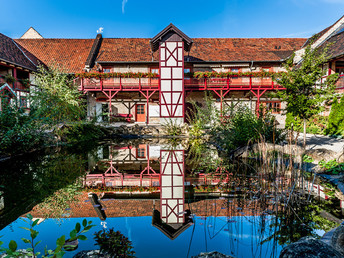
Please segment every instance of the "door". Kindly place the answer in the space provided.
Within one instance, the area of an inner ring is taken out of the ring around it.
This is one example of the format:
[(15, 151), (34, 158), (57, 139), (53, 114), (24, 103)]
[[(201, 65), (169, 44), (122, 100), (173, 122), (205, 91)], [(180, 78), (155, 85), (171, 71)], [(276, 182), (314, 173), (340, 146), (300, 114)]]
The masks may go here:
[(145, 122), (146, 120), (145, 109), (145, 105), (143, 104), (137, 104), (136, 107), (136, 122)]

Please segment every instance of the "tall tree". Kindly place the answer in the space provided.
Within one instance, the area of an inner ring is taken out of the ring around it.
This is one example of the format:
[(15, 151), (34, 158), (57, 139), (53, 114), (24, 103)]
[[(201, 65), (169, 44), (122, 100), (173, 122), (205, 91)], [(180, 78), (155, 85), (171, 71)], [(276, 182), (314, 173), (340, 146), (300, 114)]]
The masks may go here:
[(73, 77), (56, 66), (51, 67), (49, 70), (41, 66), (35, 76), (35, 81), (34, 83), (36, 86), (31, 94), (31, 115), (41, 118), (45, 118), (49, 122), (53, 124), (78, 120), (84, 116), (85, 116), (85, 106), (82, 98), (82, 94), (78, 91), (77, 87), (73, 85)]
[(283, 91), (279, 91), (278, 95), (282, 100), (287, 102), (287, 106), (286, 111), (296, 117), (298, 117), (303, 120), (303, 129), (304, 137), (303, 142), (304, 148), (306, 145), (306, 123), (310, 118), (324, 109), (324, 103), (333, 97), (335, 87), (335, 83), (338, 78), (338, 74), (333, 74), (329, 76), (324, 81), (323, 77), (327, 71), (323, 69), (323, 64), (328, 61), (327, 51), (327, 47), (321, 49), (312, 49), (310, 43), (306, 48), (300, 63), (296, 65), (293, 64), (293, 56), (285, 63), (286, 72), (279, 75), (276, 79), (277, 82), (287, 90)]

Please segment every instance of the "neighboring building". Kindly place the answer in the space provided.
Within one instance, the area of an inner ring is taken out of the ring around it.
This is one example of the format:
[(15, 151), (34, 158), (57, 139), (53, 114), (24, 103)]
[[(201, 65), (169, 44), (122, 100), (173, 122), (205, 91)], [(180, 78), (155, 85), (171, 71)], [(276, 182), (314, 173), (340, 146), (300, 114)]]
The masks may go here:
[(300, 50), (296, 51), (295, 62), (299, 62), (302, 61), (301, 57), (304, 52), (304, 50), (310, 43), (312, 48), (323, 48), (328, 47), (328, 51), (329, 61), (327, 64), (324, 64), (324, 69), (328, 71), (328, 75), (335, 73), (337, 73), (341, 76), (337, 82), (337, 89), (343, 91), (344, 87), (344, 15), (338, 21), (323, 30), (307, 40)]
[(36, 58), (29, 53), (27, 53), (12, 39), (0, 33), (0, 103), (0, 112), (3, 108), (5, 104), (12, 102), (20, 107), (25, 108), (29, 107), (28, 99), (28, 95), (30, 90), (30, 80), (32, 80), (31, 75), (37, 68), (33, 61), (38, 62)]

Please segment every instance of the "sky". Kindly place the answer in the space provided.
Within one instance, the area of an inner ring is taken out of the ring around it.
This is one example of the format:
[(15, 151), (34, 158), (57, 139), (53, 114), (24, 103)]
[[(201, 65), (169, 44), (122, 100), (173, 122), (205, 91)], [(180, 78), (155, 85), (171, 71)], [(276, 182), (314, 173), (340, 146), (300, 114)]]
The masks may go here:
[(190, 37), (245, 38), (284, 37), (309, 37), (332, 24), (344, 15), (344, 0), (221, 0), (159, 0), (104, 0), (98, 1), (92, 0), (0, 0), (1, 19), (0, 26), (0, 32), (12, 38), (19, 38), (26, 30), (32, 26), (45, 38), (95, 38), (98, 28), (103, 27), (103, 36), (109, 38), (127, 37), (132, 38), (152, 38), (170, 23), (175, 25)]

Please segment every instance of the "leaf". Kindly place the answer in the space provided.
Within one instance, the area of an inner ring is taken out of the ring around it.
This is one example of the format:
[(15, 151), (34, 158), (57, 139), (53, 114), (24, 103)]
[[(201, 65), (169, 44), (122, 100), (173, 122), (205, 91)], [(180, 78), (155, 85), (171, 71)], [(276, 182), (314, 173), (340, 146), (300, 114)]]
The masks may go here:
[(81, 227), (80, 223), (77, 223), (75, 227), (76, 232), (79, 233), (81, 228)]
[(38, 231), (31, 229), (30, 230), (31, 233), (30, 234), (32, 239), (35, 239), (39, 233)]
[(25, 230), (30, 231), (30, 229), (26, 227), (18, 227), (21, 228)]
[(31, 241), (30, 240), (25, 238), (21, 238), (21, 240), (25, 243), (31, 243)]
[(35, 247), (40, 243), (43, 241), (41, 240), (37, 242), (34, 246)]
[(39, 221), (39, 219), (37, 219), (33, 222), (32, 227), (36, 226)]
[(89, 231), (91, 228), (95, 226), (96, 225), (90, 225), (86, 227), (85, 226), (84, 230), (81, 231), (81, 233), (85, 233)]
[(75, 229), (73, 229), (70, 233), (71, 240), (76, 238), (77, 233)]
[(83, 227), (86, 227), (87, 225), (87, 220), (85, 218), (82, 223)]
[(33, 216), (31, 214), (27, 214), (27, 218), (30, 220), (33, 220)]
[(17, 248), (17, 243), (13, 240), (11, 240), (9, 244), (9, 247), (12, 252), (15, 252)]
[(56, 242), (57, 246), (63, 246), (65, 243), (65, 235), (61, 236), (60, 238), (58, 238)]
[(83, 235), (79, 235), (78, 238), (79, 239), (84, 241), (87, 240), (87, 237)]

